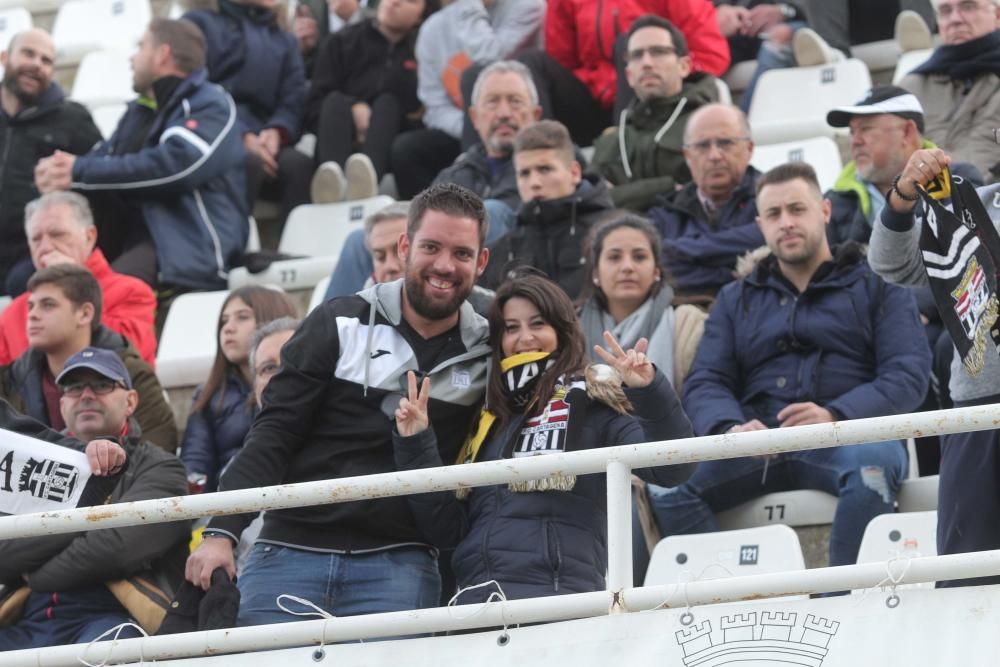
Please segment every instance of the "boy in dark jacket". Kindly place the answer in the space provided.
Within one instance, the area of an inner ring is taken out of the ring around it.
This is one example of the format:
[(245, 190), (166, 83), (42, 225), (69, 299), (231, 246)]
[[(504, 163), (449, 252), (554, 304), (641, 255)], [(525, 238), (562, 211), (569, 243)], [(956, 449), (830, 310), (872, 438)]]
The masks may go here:
[[(704, 336), (684, 388), (684, 406), (698, 435), (751, 431), (904, 413), (919, 407), (926, 390), (931, 358), (913, 295), (906, 289), (887, 284), (872, 271), (854, 244), (831, 249), (825, 234), (831, 206), (822, 196), (812, 167), (792, 162), (773, 169), (758, 180), (759, 225), (772, 253), (747, 279), (724, 286), (707, 321)], [(651, 489), (650, 500), (664, 536), (717, 530), (714, 514), (769, 492), (808, 488), (840, 496), (830, 538), (830, 566), (854, 564), (867, 522), (879, 514), (893, 512), (896, 493), (906, 472), (907, 456), (902, 442), (895, 441), (801, 451), (771, 456), (702, 462), (689, 481), (672, 491)]]
[[(137, 575), (161, 589), (168, 598), (180, 583), (191, 526), (184, 521), (0, 541), (0, 581), (12, 586), (25, 584), (31, 589), (20, 621), (0, 630), (0, 651), (88, 642), (129, 619), (134, 612), (124, 607), (111, 591), (123, 580)], [(108, 499), (112, 504), (185, 495), (187, 478), (180, 461), (144, 439), (138, 426), (131, 418), (138, 400), (127, 371), (116, 354), (95, 348), (88, 348), (71, 357), (56, 381), (61, 393), (60, 408), (69, 436), (64, 436), (16, 413), (0, 401), (0, 427), (80, 451), (88, 441), (88, 453), (100, 443), (118, 451), (116, 460), (123, 458), (118, 446), (98, 438), (110, 438), (120, 442), (128, 461)], [(121, 638), (139, 636), (134, 629), (123, 628)], [(92, 467), (94, 475), (109, 472)]]
[(490, 245), (491, 261), (481, 281), (482, 286), (494, 288), (502, 282), (509, 271), (519, 266), (529, 265), (541, 270), (574, 300), (580, 293), (585, 277), (583, 262), (583, 244), (588, 232), (613, 206), (606, 186), (597, 179), (584, 179), (567, 129), (560, 122), (545, 120), (525, 128), (518, 134), (514, 149), (514, 163), (520, 197), (524, 202), (519, 209), (513, 230)]

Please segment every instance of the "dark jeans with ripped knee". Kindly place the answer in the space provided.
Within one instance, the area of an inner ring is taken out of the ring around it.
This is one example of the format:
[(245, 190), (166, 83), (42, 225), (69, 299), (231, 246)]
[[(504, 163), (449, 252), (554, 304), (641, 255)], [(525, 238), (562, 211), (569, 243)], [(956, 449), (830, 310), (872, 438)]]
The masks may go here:
[[(897, 440), (876, 443), (784, 453), (771, 458), (753, 457), (700, 462), (690, 480), (677, 487), (669, 488), (648, 485), (649, 500), (663, 537), (717, 531), (716, 514), (767, 493), (804, 489), (823, 491), (839, 497), (830, 537), (829, 558), (831, 566), (852, 564), (856, 562), (862, 536), (869, 521), (877, 515), (893, 512), (896, 495), (902, 480), (906, 477), (908, 457), (904, 444)], [(645, 552), (645, 546), (640, 538), (634, 546), (638, 552)], [(646, 571), (640, 557), (638, 572)]]

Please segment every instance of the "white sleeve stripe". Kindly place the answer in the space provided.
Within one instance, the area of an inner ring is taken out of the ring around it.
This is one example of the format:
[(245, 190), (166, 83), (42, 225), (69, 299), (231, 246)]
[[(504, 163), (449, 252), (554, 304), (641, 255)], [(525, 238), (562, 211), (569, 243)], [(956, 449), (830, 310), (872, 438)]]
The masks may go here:
[(168, 139), (173, 136), (178, 136), (194, 146), (204, 155), (211, 151), (211, 146), (200, 137), (186, 127), (178, 126), (174, 126), (169, 128), (161, 135), (159, 143), (162, 144)]
[(71, 184), (72, 189), (85, 190), (120, 190), (138, 188), (145, 188), (168, 184), (174, 181), (183, 179), (201, 167), (211, 156), (219, 145), (233, 129), (237, 118), (236, 106), (231, 96), (225, 93), (229, 108), (229, 116), (223, 129), (208, 147), (208, 151), (203, 153), (202, 157), (182, 171), (164, 177), (142, 181), (130, 182), (100, 183), (87, 183), (75, 182)]

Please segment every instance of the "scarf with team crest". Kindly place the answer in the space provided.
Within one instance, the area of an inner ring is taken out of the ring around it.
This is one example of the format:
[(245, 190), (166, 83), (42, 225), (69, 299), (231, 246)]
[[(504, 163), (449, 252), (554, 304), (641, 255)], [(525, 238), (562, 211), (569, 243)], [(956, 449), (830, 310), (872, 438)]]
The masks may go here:
[[(982, 371), (986, 354), (1000, 352), (1000, 331), (997, 327), (998, 309), (998, 268), (1000, 264), (1000, 238), (974, 187), (967, 180), (946, 171), (925, 189), (917, 189), (922, 201), (916, 212), (922, 217), (920, 246), (923, 262), (937, 307), (969, 375), (975, 377)], [(946, 209), (939, 201), (950, 197), (952, 210)]]
[[(525, 413), (511, 428), (512, 435), (502, 450), (501, 458), (514, 458), (561, 453), (572, 450), (579, 441), (577, 435), (588, 405), (585, 383), (580, 379), (560, 380), (556, 385), (552, 396), (541, 411), (532, 410), (535, 387), (539, 379), (551, 366), (554, 360), (549, 353), (533, 352), (514, 355), (501, 360), (500, 368), (504, 376), (503, 389), (508, 402)], [(493, 429), (497, 417), (484, 406), (476, 430), (464, 444), (457, 459), (457, 463), (470, 463), (475, 461), (481, 447)], [(516, 492), (553, 491), (569, 491), (575, 486), (576, 476), (556, 474), (542, 479), (509, 483), (509, 490)], [(467, 497), (470, 489), (459, 489), (456, 493), (461, 500)]]

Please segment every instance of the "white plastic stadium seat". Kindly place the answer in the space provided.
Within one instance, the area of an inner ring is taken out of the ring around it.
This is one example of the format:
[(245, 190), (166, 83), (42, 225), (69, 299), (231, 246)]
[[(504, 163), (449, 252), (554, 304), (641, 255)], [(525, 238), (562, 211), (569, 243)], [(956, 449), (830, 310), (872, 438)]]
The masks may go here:
[(835, 141), (828, 137), (816, 137), (811, 139), (755, 146), (751, 162), (753, 166), (763, 172), (786, 162), (798, 161), (810, 164), (816, 171), (821, 190), (825, 192), (833, 186), (843, 167), (840, 153)]
[(0, 0), (0, 9), (16, 7), (22, 7), (33, 14), (41, 14), (54, 12), (63, 4), (64, 0)]
[(825, 120), (829, 109), (862, 99), (872, 85), (870, 74), (863, 61), (856, 59), (849, 59), (841, 62), (814, 67), (802, 67), (771, 70), (764, 73), (759, 80), (750, 108), (749, 119), (755, 142), (759, 144), (778, 143), (820, 136), (831, 136), (846, 133), (844, 129), (831, 128)]
[(261, 248), (260, 239), (258, 226), (256, 220), (253, 216), (248, 217), (249, 228), (249, 232), (247, 244), (245, 250), (247, 252), (258, 252)]
[(136, 46), (152, 18), (152, 11), (148, 0), (66, 0), (59, 9), (53, 27), (52, 35), (57, 51), (57, 66), (77, 64), (86, 53), (104, 49), (131, 52)]
[[(871, 520), (866, 527), (859, 550), (857, 563), (887, 562), (887, 575), (891, 572), (894, 577), (903, 577), (899, 588), (919, 588), (930, 589), (934, 588), (934, 582), (906, 584), (906, 558), (938, 556), (936, 546), (937, 511), (887, 514), (880, 515)], [(896, 558), (900, 561), (888, 564)]]
[(8, 296), (2, 296), (0, 299), (0, 313), (12, 302), (12, 298)]
[(216, 323), (228, 290), (210, 292), (193, 292), (178, 296), (171, 305), (162, 332), (157, 353), (156, 372), (162, 386), (166, 389), (198, 385), (206, 379), (217, 350)]
[(322, 304), (331, 279), (328, 275), (318, 283), (314, 289), (308, 306), (308, 312), (312, 312), (317, 307)]
[(718, 93), (719, 103), (727, 105), (731, 105), (733, 103), (731, 91), (730, 91), (729, 87), (724, 80), (716, 78), (715, 81)]
[(127, 108), (126, 104), (122, 103), (116, 103), (105, 105), (97, 106), (90, 109), (92, 118), (104, 138), (108, 139), (112, 136)]
[(371, 198), (335, 204), (297, 206), (288, 217), (279, 244), (279, 251), (287, 254), (307, 256), (302, 258), (275, 261), (266, 270), (253, 275), (244, 268), (233, 269), (229, 275), (229, 287), (233, 288), (248, 284), (269, 284), (281, 286), (285, 290), (311, 289), (321, 280), (330, 275), (346, 239), (350, 232), (361, 227), (366, 217), (392, 203), (393, 199), (384, 195)]
[(899, 555), (918, 557), (937, 556), (936, 541), (937, 511), (927, 511), (925, 512), (904, 512), (880, 515), (871, 520), (866, 527), (859, 550), (857, 563), (864, 563), (884, 561)]
[(823, 492), (811, 490), (797, 490), (793, 491), (766, 494), (736, 507), (717, 514), (716, 519), (720, 528), (724, 530), (782, 524), (789, 526), (825, 525), (832, 523), (838, 499), (834, 496)]
[(933, 49), (923, 49), (921, 50), (909, 51), (902, 54), (897, 62), (893, 78), (893, 84), (898, 85), (901, 80), (914, 69), (925, 62), (933, 53)]
[(132, 75), (129, 52), (122, 50), (102, 50), (88, 53), (82, 58), (74, 80), (71, 98), (91, 108), (99, 106), (124, 103), (136, 97), (132, 84)]
[(939, 476), (935, 475), (908, 479), (903, 481), (897, 496), (898, 507), (901, 513), (910, 513), (937, 510), (938, 500), (938, 494)]
[(690, 535), (681, 535), (664, 538), (654, 548), (644, 581), (644, 586), (678, 584), (690, 581), (715, 579), (790, 571), (805, 570), (805, 565), (800, 543), (794, 529), (781, 525)]
[(731, 92), (737, 92), (741, 93), (745, 91), (757, 67), (757, 60), (751, 60), (733, 64), (723, 75), (724, 80)]
[(12, 7), (0, 11), (0, 49), (6, 50), (12, 37), (16, 34), (25, 30), (30, 29), (33, 25), (32, 17), (29, 11), (22, 7)]

